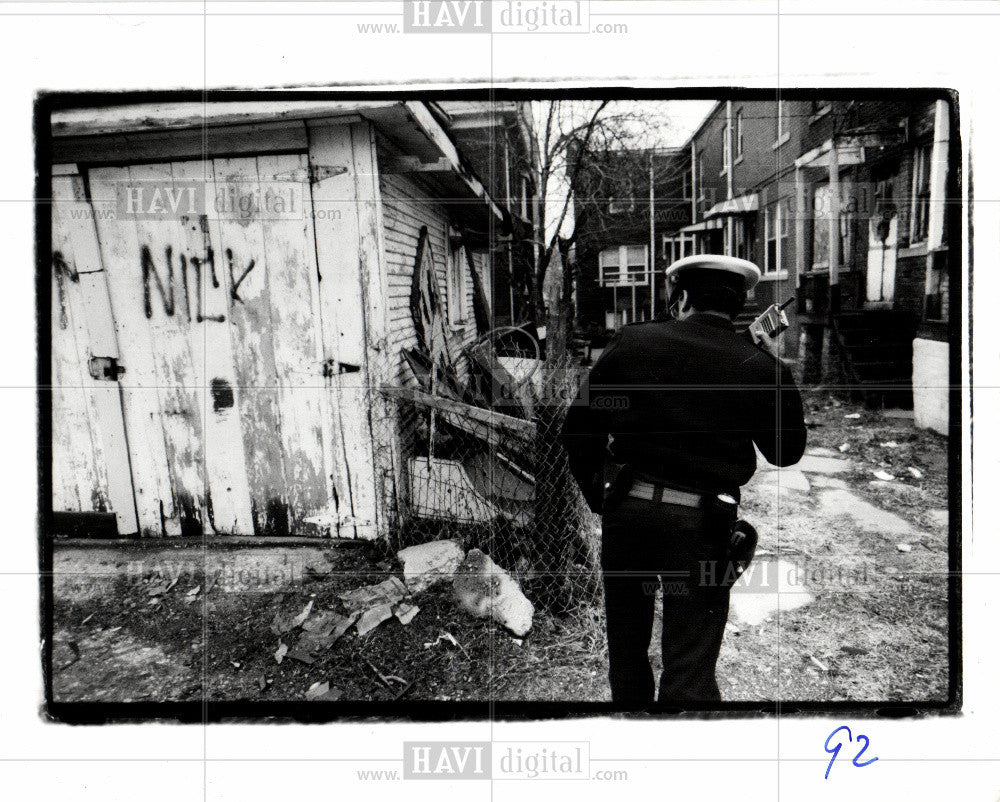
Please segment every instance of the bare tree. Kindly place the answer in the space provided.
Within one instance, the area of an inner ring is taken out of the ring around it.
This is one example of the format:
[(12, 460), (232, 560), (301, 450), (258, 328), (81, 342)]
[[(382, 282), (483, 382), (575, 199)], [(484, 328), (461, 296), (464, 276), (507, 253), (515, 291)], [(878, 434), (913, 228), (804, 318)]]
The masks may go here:
[[(633, 176), (648, 166), (649, 153), (657, 146), (665, 130), (665, 121), (651, 113), (650, 106), (628, 101), (536, 101), (525, 111), (533, 116), (526, 124), (531, 133), (531, 149), (521, 170), (533, 176), (535, 189), (534, 232), (529, 244), (531, 252), (527, 261), (533, 268), (529, 287), (536, 323), (549, 322), (551, 336), (564, 335), (567, 321), (564, 311), (546, 303), (543, 287), (559, 278), (549, 275), (554, 264), (566, 265), (568, 252), (582, 228), (575, 224), (597, 211), (587, 201), (580, 209), (581, 195), (574, 192), (585, 172), (590, 183), (597, 175), (625, 201), (634, 205), (637, 199), (627, 197)], [(564, 297), (571, 277), (567, 274), (563, 278)]]

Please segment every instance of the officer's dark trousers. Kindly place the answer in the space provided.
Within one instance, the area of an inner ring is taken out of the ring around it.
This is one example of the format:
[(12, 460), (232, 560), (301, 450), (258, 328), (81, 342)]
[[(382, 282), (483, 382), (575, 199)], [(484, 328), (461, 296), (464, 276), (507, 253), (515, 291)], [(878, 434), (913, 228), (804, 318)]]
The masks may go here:
[(729, 527), (702, 510), (657, 503), (628, 497), (606, 510), (603, 518), (602, 563), (605, 591), (610, 682), (613, 701), (628, 704), (648, 704), (654, 701), (654, 680), (648, 657), (654, 614), (655, 592), (661, 581), (663, 586), (662, 672), (657, 700), (664, 703), (720, 699), (715, 668), (728, 615), (729, 590), (714, 580), (725, 574), (723, 559)]

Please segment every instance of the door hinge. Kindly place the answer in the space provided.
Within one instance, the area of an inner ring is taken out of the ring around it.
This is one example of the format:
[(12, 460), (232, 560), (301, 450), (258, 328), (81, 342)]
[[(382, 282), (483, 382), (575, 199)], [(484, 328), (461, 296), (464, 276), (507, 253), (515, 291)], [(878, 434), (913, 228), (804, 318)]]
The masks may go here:
[(89, 361), (89, 371), (91, 376), (96, 380), (117, 381), (126, 371), (125, 367), (119, 364), (117, 358), (111, 357), (106, 357), (92, 356)]
[(309, 164), (309, 180), (311, 184), (315, 184), (327, 178), (345, 174), (348, 172), (348, 167), (340, 165), (321, 165)]
[(265, 177), (274, 181), (308, 182), (312, 185), (330, 177), (346, 174), (348, 170), (346, 166), (336, 165), (321, 165), (309, 164), (308, 167), (302, 168), (287, 172)]

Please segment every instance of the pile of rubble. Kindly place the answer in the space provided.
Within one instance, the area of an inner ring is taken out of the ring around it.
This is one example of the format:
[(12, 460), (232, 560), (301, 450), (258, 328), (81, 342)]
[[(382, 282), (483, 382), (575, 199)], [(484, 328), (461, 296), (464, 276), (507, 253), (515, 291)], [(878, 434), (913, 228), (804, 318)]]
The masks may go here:
[[(394, 616), (403, 625), (409, 624), (420, 611), (412, 597), (441, 582), (452, 582), (454, 599), (461, 609), (478, 618), (490, 618), (518, 637), (522, 637), (531, 629), (534, 609), (513, 578), (482, 551), (474, 548), (466, 554), (460, 544), (453, 540), (441, 540), (402, 549), (397, 555), (403, 569), (403, 580), (394, 575), (377, 584), (364, 586), (338, 594), (343, 610), (314, 611), (312, 600), (294, 618), (277, 614), (271, 624), (272, 631), (279, 636), (279, 645), (274, 657), (279, 664), (286, 658), (309, 664), (353, 627), (358, 636), (364, 636)], [(294, 631), (299, 631), (294, 647), (288, 644)]]

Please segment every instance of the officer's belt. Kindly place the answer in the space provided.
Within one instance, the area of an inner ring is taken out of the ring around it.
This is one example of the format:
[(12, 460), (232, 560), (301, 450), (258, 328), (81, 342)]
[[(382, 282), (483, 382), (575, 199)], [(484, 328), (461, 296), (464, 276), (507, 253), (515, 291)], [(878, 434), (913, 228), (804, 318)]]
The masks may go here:
[(629, 496), (655, 502), (697, 508), (702, 507), (704, 495), (678, 490), (658, 484), (654, 484), (636, 479), (629, 491)]

